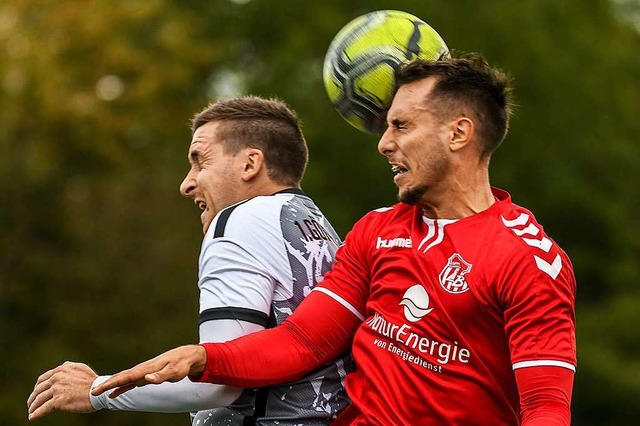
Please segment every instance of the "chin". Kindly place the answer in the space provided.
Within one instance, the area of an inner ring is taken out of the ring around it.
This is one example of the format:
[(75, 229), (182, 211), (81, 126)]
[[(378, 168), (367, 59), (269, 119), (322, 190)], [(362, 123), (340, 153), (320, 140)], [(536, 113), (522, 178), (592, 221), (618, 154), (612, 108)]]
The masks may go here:
[(428, 189), (425, 187), (411, 187), (404, 190), (400, 190), (398, 194), (398, 199), (400, 202), (412, 205), (417, 205)]
[(207, 223), (203, 223), (203, 226), (202, 231), (203, 229), (203, 234), (206, 234), (211, 224), (211, 222), (205, 222)]

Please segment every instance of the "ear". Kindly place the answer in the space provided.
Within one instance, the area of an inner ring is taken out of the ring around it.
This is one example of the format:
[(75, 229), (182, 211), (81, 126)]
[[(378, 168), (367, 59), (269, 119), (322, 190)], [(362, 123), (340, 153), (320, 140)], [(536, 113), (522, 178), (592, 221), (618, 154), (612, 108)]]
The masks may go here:
[(243, 166), (241, 177), (244, 182), (249, 181), (253, 179), (259, 175), (263, 168), (266, 168), (264, 157), (264, 153), (260, 149), (252, 148), (246, 148), (243, 152), (243, 159), (242, 168)]
[(474, 123), (470, 118), (463, 116), (453, 119), (450, 125), (450, 134), (449, 147), (451, 151), (457, 151), (467, 146), (472, 139), (475, 131), (475, 127)]

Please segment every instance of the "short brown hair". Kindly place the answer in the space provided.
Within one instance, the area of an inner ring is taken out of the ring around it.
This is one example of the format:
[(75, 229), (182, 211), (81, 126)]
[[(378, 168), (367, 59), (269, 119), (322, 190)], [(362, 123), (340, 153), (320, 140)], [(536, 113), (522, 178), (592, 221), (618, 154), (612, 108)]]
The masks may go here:
[(219, 101), (210, 105), (193, 117), (192, 122), (192, 132), (204, 124), (214, 121), (223, 123), (219, 128), (219, 138), (223, 145), (226, 153), (234, 154), (247, 147), (260, 149), (264, 155), (269, 177), (279, 184), (298, 186), (303, 176), (308, 160), (308, 149), (296, 114), (283, 101), (276, 99), (265, 99), (255, 96), (243, 96)]
[(433, 76), (439, 77), (429, 96), (429, 106), (443, 115), (457, 113), (456, 106), (463, 105), (470, 106), (476, 115), (476, 124), (484, 144), (482, 148), (482, 155), (489, 155), (498, 147), (505, 137), (508, 131), (509, 119), (513, 106), (509, 77), (499, 69), (491, 67), (480, 55), (473, 53), (465, 53), (451, 59), (434, 61), (416, 60), (399, 68), (396, 73), (397, 87)]

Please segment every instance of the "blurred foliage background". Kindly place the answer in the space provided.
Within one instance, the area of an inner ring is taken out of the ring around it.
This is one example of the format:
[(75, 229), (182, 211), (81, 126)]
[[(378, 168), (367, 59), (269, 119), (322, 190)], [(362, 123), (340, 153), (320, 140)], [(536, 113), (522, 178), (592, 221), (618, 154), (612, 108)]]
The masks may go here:
[[(389, 167), (376, 151), (376, 139), (352, 129), (330, 106), (321, 81), (321, 61), (332, 38), (345, 23), (363, 13), (380, 9), (400, 9), (422, 17), (441, 33), (451, 48), (480, 52), (512, 74), (519, 106), (507, 140), (493, 158), (492, 182), (510, 191), (516, 203), (529, 207), (572, 258), (579, 284), (578, 303), (579, 366), (574, 389), (573, 418), (576, 425), (628, 425), (640, 417), (640, 264), (640, 115), (640, 0), (484, 0), (345, 1), (243, 0), (3, 0), (0, 4), (0, 425), (27, 425), (25, 401), (40, 373), (66, 360), (86, 361), (100, 373), (111, 373), (174, 346), (197, 339), (197, 256), (202, 238), (197, 208), (178, 194), (178, 186), (187, 168), (188, 118), (217, 97), (245, 93), (282, 97), (300, 114), (312, 157), (303, 185), (343, 235), (367, 210), (396, 201)], [(88, 415), (53, 414), (38, 423), (44, 425), (188, 425), (186, 414), (99, 413)]]

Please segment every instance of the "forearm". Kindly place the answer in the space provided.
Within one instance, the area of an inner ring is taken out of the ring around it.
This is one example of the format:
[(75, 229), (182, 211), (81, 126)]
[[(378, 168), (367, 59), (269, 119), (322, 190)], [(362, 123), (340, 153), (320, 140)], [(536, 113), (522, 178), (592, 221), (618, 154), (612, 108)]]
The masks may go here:
[[(106, 409), (120, 411), (136, 411), (166, 413), (186, 412), (226, 406), (234, 402), (241, 395), (242, 389), (230, 386), (218, 385), (207, 383), (194, 383), (187, 379), (172, 383), (165, 383), (136, 388), (115, 398), (110, 398), (107, 393), (96, 396), (91, 396), (91, 404), (96, 409)], [(94, 382), (93, 386), (98, 385), (111, 376), (100, 376)]]
[(521, 401), (521, 408), (522, 426), (568, 426), (571, 422), (570, 408), (573, 382), (573, 371), (559, 367), (530, 367), (515, 370)]
[(110, 395), (118, 395), (137, 387), (166, 382), (180, 381), (188, 375), (195, 381), (216, 383), (244, 387), (258, 387), (291, 381), (331, 360), (346, 351), (361, 320), (349, 309), (325, 294), (313, 291), (283, 324), (275, 328), (254, 333), (226, 343), (208, 343), (178, 347), (115, 375), (92, 391), (96, 396), (110, 389), (115, 389)]
[[(217, 385), (209, 383), (194, 383), (187, 379), (177, 382), (136, 388), (115, 398), (111, 398), (104, 394), (97, 397), (91, 396), (91, 404), (96, 409), (105, 409), (123, 411), (170, 412), (186, 412), (226, 406), (234, 402), (242, 392), (242, 389), (231, 386)], [(264, 327), (236, 320), (219, 320), (206, 322), (200, 325), (200, 342), (222, 342), (253, 332), (263, 329)], [(109, 376), (101, 376), (95, 380), (92, 387), (96, 386), (109, 378)]]
[(197, 380), (246, 387), (258, 387), (295, 380), (336, 357), (349, 347), (353, 334), (361, 321), (341, 305), (324, 294), (312, 292), (293, 314), (281, 326), (249, 335), (224, 344), (203, 344), (207, 352), (207, 362), (204, 374)]

